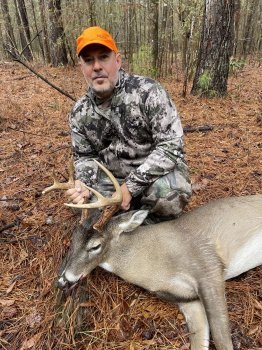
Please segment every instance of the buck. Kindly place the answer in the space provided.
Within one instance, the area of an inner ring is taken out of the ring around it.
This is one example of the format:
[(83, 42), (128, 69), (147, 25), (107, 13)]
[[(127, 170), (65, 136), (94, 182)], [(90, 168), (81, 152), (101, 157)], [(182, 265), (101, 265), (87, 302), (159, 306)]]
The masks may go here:
[[(96, 202), (79, 205), (66, 204), (71, 207), (81, 208), (85, 214), (88, 209), (93, 208), (87, 219), (83, 219), (73, 233), (71, 246), (66, 265), (58, 281), (59, 286), (63, 288), (76, 283), (91, 272), (97, 266), (114, 273), (129, 282), (137, 285), (173, 303), (177, 303), (185, 317), (189, 331), (192, 350), (208, 349), (210, 331), (217, 350), (233, 350), (230, 332), (225, 296), (225, 290), (224, 281), (262, 264), (262, 195), (218, 199), (182, 215), (177, 219), (153, 225), (141, 225), (148, 214), (146, 210), (131, 211), (117, 216), (113, 216), (119, 208), (122, 201), (121, 190), (116, 180), (108, 170), (98, 163), (110, 178), (116, 189), (116, 197), (106, 198), (92, 188), (86, 187), (98, 197)], [(60, 184), (55, 178), (54, 185), (46, 189), (44, 193), (57, 189), (73, 188), (72, 169), (69, 182)], [(104, 208), (103, 213), (99, 208)]]

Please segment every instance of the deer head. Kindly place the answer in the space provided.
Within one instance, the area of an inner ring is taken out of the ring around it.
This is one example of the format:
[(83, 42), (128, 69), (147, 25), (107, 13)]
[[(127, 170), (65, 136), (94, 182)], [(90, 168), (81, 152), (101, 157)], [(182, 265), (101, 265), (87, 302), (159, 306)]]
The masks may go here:
[[(90, 272), (93, 268), (99, 264), (107, 250), (106, 248), (112, 237), (108, 232), (112, 232), (115, 231), (108, 230), (109, 222), (112, 217), (119, 209), (122, 202), (122, 194), (121, 189), (117, 181), (111, 172), (98, 162), (94, 160), (98, 165), (108, 176), (114, 185), (116, 192), (116, 196), (109, 198), (107, 198), (89, 186), (85, 186), (98, 198), (96, 202), (80, 204), (65, 203), (65, 205), (69, 207), (82, 209), (82, 216), (79, 224), (75, 229), (73, 233), (73, 237), (70, 251), (66, 260), (66, 265), (61, 274), (58, 284), (58, 286), (64, 288), (70, 283), (75, 283)], [(74, 180), (73, 175), (74, 171), (73, 160), (70, 166), (69, 180), (65, 183), (60, 183), (54, 174), (54, 184), (43, 191), (42, 193), (45, 194), (51, 191), (59, 189), (69, 189), (74, 187)], [(90, 212), (87, 216), (88, 209), (95, 209)], [(110, 227), (114, 226), (114, 219), (113, 219)], [(101, 215), (101, 208), (104, 208)]]
[(69, 252), (66, 259), (64, 266), (61, 271), (58, 281), (58, 287), (62, 289), (67, 289), (70, 285), (74, 285), (89, 274), (94, 268), (104, 263), (115, 248), (114, 247), (118, 241), (121, 233), (132, 231), (140, 225), (141, 225), (148, 213), (148, 210), (132, 211), (128, 212), (112, 217), (103, 227), (103, 229), (98, 231), (95, 227), (99, 214), (98, 210), (93, 210), (89, 217), (85, 222), (84, 225), (78, 225), (74, 230)]

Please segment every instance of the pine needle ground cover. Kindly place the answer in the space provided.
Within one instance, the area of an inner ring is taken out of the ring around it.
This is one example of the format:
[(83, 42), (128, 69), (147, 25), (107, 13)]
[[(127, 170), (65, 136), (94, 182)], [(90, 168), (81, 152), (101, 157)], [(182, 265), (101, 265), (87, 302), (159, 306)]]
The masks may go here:
[[(63, 206), (65, 198), (62, 192), (42, 196), (41, 191), (52, 183), (52, 172), (55, 168), (61, 180), (67, 178), (71, 149), (67, 115), (73, 103), (16, 63), (0, 62), (0, 128), (1, 132), (0, 169), (1, 186), (0, 201), (0, 237), (1, 249), (0, 272), (0, 346), (6, 350), (31, 350), (116, 349), (122, 350), (163, 349), (189, 349), (189, 341), (184, 319), (177, 308), (156, 298), (138, 287), (128, 284), (117, 277), (98, 268), (91, 275), (89, 279), (65, 296), (55, 288), (57, 273), (64, 255), (69, 248), (72, 231), (78, 219), (71, 211)], [(261, 67), (251, 63), (229, 79), (229, 96), (209, 100), (193, 96), (181, 97), (182, 82), (171, 78), (161, 81), (175, 101), (185, 128), (196, 128), (204, 125), (212, 127), (206, 132), (189, 132), (185, 133), (186, 155), (191, 171), (193, 195), (188, 211), (214, 198), (261, 193), (261, 92), (262, 80)], [(248, 350), (261, 348), (261, 268), (258, 267), (226, 283), (226, 292), (234, 349)], [(51, 81), (77, 98), (85, 92), (85, 84), (77, 68), (45, 68), (35, 65), (34, 68)]]

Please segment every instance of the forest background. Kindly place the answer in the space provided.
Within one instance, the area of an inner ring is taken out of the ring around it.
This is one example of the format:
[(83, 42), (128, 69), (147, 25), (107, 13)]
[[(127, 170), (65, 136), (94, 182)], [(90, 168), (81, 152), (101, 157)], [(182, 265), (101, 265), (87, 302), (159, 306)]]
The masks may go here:
[[(86, 90), (86, 84), (77, 66), (75, 39), (88, 25), (99, 25), (112, 33), (122, 54), (124, 67), (127, 71), (149, 76), (160, 80), (174, 100), (179, 112), (185, 132), (185, 148), (193, 189), (193, 195), (187, 211), (216, 198), (237, 195), (261, 193), (261, 125), (261, 88), (262, 84), (261, 53), (262, 0), (148, 0), (132, 1), (122, 0), (0, 0), (0, 7), (0, 161), (0, 241), (1, 247), (0, 276), (0, 347), (6, 350), (44, 350), (91, 349), (148, 350), (189, 349), (188, 336), (184, 320), (178, 309), (98, 268), (93, 274), (68, 296), (63, 296), (54, 286), (63, 255), (69, 248), (73, 228), (79, 219), (63, 206), (65, 199), (61, 192), (42, 196), (41, 191), (52, 183), (52, 170), (56, 170), (61, 180), (66, 179), (71, 150), (71, 142), (67, 116), (74, 103)], [(248, 350), (261, 348), (261, 266), (225, 284), (232, 336), (235, 349)], [(60, 93), (40, 79), (40, 75), (63, 91)]]
[(261, 50), (261, 25), (262, 2), (258, 0), (214, 0), (210, 1), (194, 0), (141, 0), (137, 1), (119, 0), (72, 0), (1, 0), (1, 26), (0, 37), (2, 45), (0, 53), (0, 57), (16, 57), (31, 61), (38, 61), (55, 66), (70, 64), (75, 64), (75, 40), (85, 27), (98, 25), (108, 30), (113, 36), (125, 62), (124, 66), (129, 71), (154, 77), (177, 76), (181, 68), (184, 75), (183, 94), (187, 92), (187, 80), (195, 77), (191, 92), (212, 95), (220, 95), (226, 93), (226, 85), (229, 69), (234, 70), (244, 65), (248, 55), (256, 57), (256, 53)]

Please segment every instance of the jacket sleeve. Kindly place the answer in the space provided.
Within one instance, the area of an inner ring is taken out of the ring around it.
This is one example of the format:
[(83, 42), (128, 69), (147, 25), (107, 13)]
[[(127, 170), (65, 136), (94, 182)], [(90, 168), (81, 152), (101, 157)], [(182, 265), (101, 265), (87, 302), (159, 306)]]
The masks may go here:
[(69, 123), (71, 130), (72, 148), (74, 160), (75, 170), (75, 178), (80, 180), (86, 184), (90, 186), (94, 185), (96, 180), (97, 170), (97, 166), (92, 159), (97, 158), (97, 155), (92, 148), (88, 140), (86, 133), (84, 129), (84, 125), (85, 115), (81, 105), (77, 104), (73, 109), (69, 116)]
[(180, 119), (174, 104), (165, 90), (157, 83), (149, 90), (144, 106), (144, 111), (148, 119), (152, 134), (153, 144), (152, 151), (141, 165), (126, 178), (126, 184), (131, 194), (135, 196), (139, 194), (156, 180), (160, 177), (172, 171), (184, 158), (183, 147), (183, 131)]

